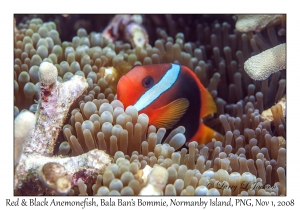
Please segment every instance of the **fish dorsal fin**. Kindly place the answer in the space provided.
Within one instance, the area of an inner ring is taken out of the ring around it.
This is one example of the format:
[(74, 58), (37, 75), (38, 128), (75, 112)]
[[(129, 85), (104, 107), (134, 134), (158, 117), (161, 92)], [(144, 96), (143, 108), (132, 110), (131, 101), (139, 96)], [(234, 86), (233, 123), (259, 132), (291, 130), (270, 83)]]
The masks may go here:
[(179, 98), (164, 106), (155, 110), (155, 113), (160, 113), (154, 118), (153, 123), (153, 125), (158, 128), (159, 128), (163, 127), (167, 129), (171, 129), (180, 119), (185, 113), (187, 109), (189, 106), (189, 101), (185, 98)]
[(202, 119), (210, 114), (215, 113), (217, 112), (217, 108), (215, 103), (211, 95), (208, 91), (208, 90), (204, 88), (202, 89), (201, 90), (201, 98), (202, 104), (201, 111), (200, 115)]

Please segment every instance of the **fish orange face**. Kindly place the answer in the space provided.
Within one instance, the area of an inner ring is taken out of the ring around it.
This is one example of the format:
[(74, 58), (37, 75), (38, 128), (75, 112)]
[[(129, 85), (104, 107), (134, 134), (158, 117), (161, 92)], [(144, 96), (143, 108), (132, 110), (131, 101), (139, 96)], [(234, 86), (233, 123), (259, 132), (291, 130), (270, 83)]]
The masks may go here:
[(170, 68), (170, 64), (164, 64), (157, 66), (158, 65), (136, 66), (119, 80), (117, 88), (117, 94), (118, 100), (122, 101), (125, 107), (129, 106), (130, 105), (134, 105), (143, 94), (147, 91), (151, 89), (151, 87), (158, 83), (165, 73), (166, 69)]
[(136, 66), (119, 80), (117, 87), (117, 98), (124, 104), (125, 108), (131, 105), (136, 107), (139, 113), (144, 113), (148, 115), (149, 119), (149, 124), (158, 127), (156, 128), (163, 127), (167, 129), (182, 125), (186, 127), (186, 138), (196, 140), (200, 138), (199, 133), (201, 130), (201, 136), (205, 130), (199, 128), (202, 124), (199, 118), (216, 111), (216, 107), (210, 95), (197, 78), (193, 71), (192, 71), (186, 67), (176, 64), (155, 64), (153, 65)]

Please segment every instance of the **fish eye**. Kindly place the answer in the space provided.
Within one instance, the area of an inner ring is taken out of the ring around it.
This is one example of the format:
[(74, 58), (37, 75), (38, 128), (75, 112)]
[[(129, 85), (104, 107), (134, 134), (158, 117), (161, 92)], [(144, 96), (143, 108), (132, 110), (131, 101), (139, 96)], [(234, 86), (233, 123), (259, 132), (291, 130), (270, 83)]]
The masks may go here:
[(142, 81), (142, 83), (143, 87), (148, 88), (152, 87), (154, 83), (154, 81), (153, 77), (149, 76), (145, 77)]

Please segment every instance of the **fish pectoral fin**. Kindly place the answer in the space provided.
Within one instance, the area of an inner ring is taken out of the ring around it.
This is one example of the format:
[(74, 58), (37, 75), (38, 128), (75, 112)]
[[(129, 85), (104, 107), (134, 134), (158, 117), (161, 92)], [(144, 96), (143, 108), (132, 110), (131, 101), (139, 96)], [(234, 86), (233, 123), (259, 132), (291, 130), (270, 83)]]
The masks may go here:
[(185, 113), (187, 109), (189, 106), (189, 101), (185, 98), (179, 98), (164, 106), (155, 110), (155, 113), (159, 113), (155, 116), (153, 121), (153, 125), (158, 128), (162, 128), (171, 129), (180, 119)]

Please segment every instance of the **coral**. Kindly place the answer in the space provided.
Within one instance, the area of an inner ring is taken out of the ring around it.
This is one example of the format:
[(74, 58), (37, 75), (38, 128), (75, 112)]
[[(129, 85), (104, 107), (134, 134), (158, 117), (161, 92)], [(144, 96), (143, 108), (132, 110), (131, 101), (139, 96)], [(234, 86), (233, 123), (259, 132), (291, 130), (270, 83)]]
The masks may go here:
[[(136, 46), (129, 40), (117, 38), (109, 40), (100, 32), (89, 32), (91, 25), (88, 20), (80, 20), (76, 21), (77, 33), (68, 40), (60, 38), (65, 31), (63, 18), (75, 18), (75, 16), (61, 17), (54, 22), (43, 22), (40, 18), (17, 19), (14, 29), (14, 78), (15, 114), (16, 120), (24, 108), (36, 112), (37, 120), (36, 130), (31, 133), (25, 144), (15, 171), (15, 195), (137, 195), (141, 194), (156, 195), (286, 195), (286, 115), (282, 105), (273, 105), (285, 95), (286, 83), (285, 70), (278, 71), (262, 81), (254, 81), (244, 70), (244, 64), (247, 59), (285, 42), (285, 18), (260, 28), (252, 29), (246, 33), (238, 31), (231, 15), (217, 17), (208, 15), (143, 15), (143, 21), (126, 19), (128, 27), (131, 21), (147, 30), (149, 43), (142, 46)], [(187, 142), (184, 133), (189, 127), (179, 127), (168, 130), (149, 125), (148, 117), (131, 106), (125, 107), (115, 94), (115, 90), (118, 79), (135, 65), (167, 63), (183, 64), (193, 70), (199, 79), (212, 95), (218, 109), (216, 114), (208, 116), (203, 120), (205, 124), (219, 132), (218, 141), (214, 139), (206, 144)], [(48, 95), (50, 90), (64, 89), (69, 84), (74, 84), (74, 80), (80, 80), (84, 87), (74, 97), (73, 103), (67, 101), (63, 110), (61, 101), (69, 100), (64, 95), (67, 90), (57, 98), (54, 94)], [(57, 68), (55, 86), (46, 80), (41, 81), (39, 67), (50, 63)], [(109, 25), (116, 35), (120, 35), (122, 26), (120, 19), (112, 25), (97, 16), (93, 17), (103, 23), (102, 29)], [(270, 109), (273, 119), (265, 119), (262, 111)], [(38, 126), (46, 122), (44, 129), (54, 129), (56, 131), (43, 133), (43, 127)], [(142, 30), (137, 30), (137, 35), (141, 35)], [(43, 139), (47, 139), (47, 144), (43, 144)], [(253, 189), (260, 185), (263, 189)], [(54, 169), (60, 173), (53, 174)]]
[(147, 185), (143, 188), (142, 189), (139, 195), (161, 195), (163, 194), (163, 190), (165, 187), (167, 183), (168, 179), (168, 172), (164, 167), (158, 166), (154, 166), (147, 178)]
[(36, 116), (31, 112), (27, 110), (23, 110), (22, 112), (18, 114), (14, 121), (14, 126), (15, 130), (14, 135), (14, 155), (15, 153), (14, 160), (14, 161), (15, 166), (18, 162), (21, 155), (21, 153), (23, 149), (23, 145), (26, 140), (29, 136), (31, 132), (34, 128), (36, 123)]
[(262, 15), (264, 14), (259, 15), (255, 14), (254, 15), (250, 15), (246, 14), (248, 15), (237, 15), (238, 20), (237, 21), (235, 26), (237, 27), (235, 28), (241, 32), (255, 31), (259, 31), (266, 27), (269, 24), (275, 24), (276, 22), (281, 21), (283, 15), (279, 14), (273, 15)]
[[(53, 155), (53, 151), (61, 128), (67, 116), (70, 107), (79, 96), (81, 95), (88, 85), (84, 79), (79, 76), (74, 76), (69, 82), (61, 83), (56, 80), (57, 70), (53, 64), (49, 63), (42, 63), (39, 70), (40, 88), (40, 97), (39, 106), (36, 117), (37, 118), (35, 127), (23, 144), (23, 149), (18, 164), (15, 169), (16, 175), (15, 185), (18, 191), (25, 191), (23, 182), (30, 175), (29, 170), (38, 170), (38, 176), (40, 181), (40, 185), (48, 188), (59, 194), (64, 194), (68, 193), (71, 187), (71, 176), (81, 170), (85, 167), (88, 173), (96, 171), (99, 172), (103, 166), (110, 162), (109, 157), (101, 151), (92, 151), (81, 156), (70, 158), (48, 157)], [(35, 194), (43, 194), (46, 190), (41, 192), (39, 191)], [(19, 144), (21, 140), (16, 139)], [(18, 123), (19, 117), (16, 118)], [(61, 172), (57, 173), (59, 169)]]
[[(279, 14), (276, 15), (237, 15), (238, 19), (236, 23), (236, 29), (242, 32), (249, 32), (253, 31), (257, 32), (251, 37), (250, 35), (251, 40), (250, 43), (256, 55), (253, 56), (247, 60), (244, 64), (244, 69), (251, 78), (255, 80), (265, 80), (273, 73), (286, 68), (286, 43), (280, 44), (276, 35), (275, 26), (281, 23), (281, 28), (278, 32), (279, 36), (285, 35), (285, 29), (286, 25), (285, 20), (287, 16)], [(274, 47), (270, 48), (270, 45), (264, 39), (261, 35), (260, 31), (266, 28), (271, 43)], [(264, 52), (259, 52), (261, 48)]]
[[(79, 76), (74, 76), (69, 82), (61, 83), (56, 80), (57, 70), (53, 64), (49, 63), (41, 63), (39, 72), (40, 86), (40, 94), (39, 109), (37, 113), (37, 124), (34, 133), (35, 135), (31, 136), (25, 143), (24, 147), (24, 151), (29, 153), (36, 152), (46, 156), (53, 153), (53, 144), (54, 146), (61, 128), (67, 116), (68, 111), (73, 102), (80, 96), (87, 87), (87, 84), (83, 78)], [(43, 143), (47, 141), (47, 144)]]
[(273, 113), (275, 110), (275, 105), (279, 110), (278, 109), (281, 120), (282, 119), (283, 121), (286, 115), (286, 96), (283, 97), (278, 101), (276, 105), (275, 104), (271, 110), (271, 108), (268, 109), (263, 111), (261, 115), (262, 120), (268, 120), (269, 122), (273, 122), (274, 120), (273, 114), (272, 111), (273, 109)]
[(38, 172), (39, 178), (38, 176), (39, 179), (45, 186), (58, 192), (58, 193), (65, 194), (69, 192), (71, 188), (71, 180), (69, 179), (67, 171), (66, 171), (64, 166), (58, 163), (52, 162), (48, 162), (43, 165), (40, 169), (39, 174)]
[(269, 49), (262, 52), (257, 55), (253, 56), (246, 61), (244, 65), (244, 68), (247, 73), (252, 79), (257, 80), (263, 80), (267, 79), (270, 75), (278, 71), (286, 68), (286, 44), (281, 44)]
[(124, 39), (126, 41), (130, 42), (133, 47), (138, 47), (145, 48), (149, 41), (148, 40), (148, 35), (145, 29), (142, 24), (143, 19), (141, 15), (116, 15), (111, 21), (109, 25), (105, 28), (103, 32), (103, 36), (110, 41), (113, 42), (120, 39)]

